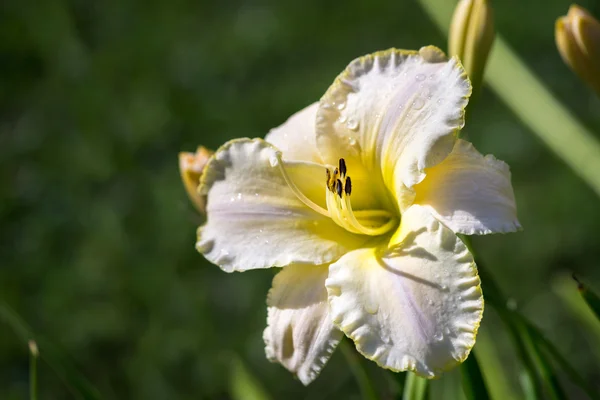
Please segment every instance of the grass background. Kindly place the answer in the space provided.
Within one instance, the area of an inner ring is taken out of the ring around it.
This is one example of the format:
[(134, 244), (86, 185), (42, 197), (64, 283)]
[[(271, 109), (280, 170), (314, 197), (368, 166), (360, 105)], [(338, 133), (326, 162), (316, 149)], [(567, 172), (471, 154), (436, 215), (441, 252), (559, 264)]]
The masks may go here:
[[(318, 99), (348, 62), (357, 56), (389, 47), (416, 48), (429, 43), (445, 48), (445, 40), (415, 1), (238, 1), (40, 0), (4, 0), (0, 5), (0, 296), (36, 331), (60, 347), (107, 399), (228, 399), (236, 396), (230, 382), (232, 367), (241, 359), (273, 399), (359, 398), (358, 390), (343, 357), (337, 352), (319, 379), (306, 389), (280, 366), (265, 361), (262, 334), (266, 318), (265, 298), (274, 272), (268, 270), (229, 275), (208, 263), (194, 250), (195, 230), (200, 220), (187, 199), (179, 179), (177, 152), (203, 145), (213, 149), (232, 137), (260, 137), (304, 106)], [(599, 342), (560, 294), (565, 286), (560, 276), (574, 271), (600, 289), (599, 247), (600, 209), (597, 196), (523, 126), (490, 91), (485, 90), (470, 116), (467, 134), (481, 152), (493, 154), (511, 164), (523, 233), (474, 239), (479, 254), (512, 302), (547, 334), (585, 377), (595, 383), (600, 377)], [(554, 19), (566, 12), (570, 2), (561, 0), (495, 1), (496, 27), (559, 99), (600, 137), (600, 101), (563, 64), (553, 44)], [(3, 399), (27, 399), (28, 350), (8, 326), (0, 324), (0, 394)], [(498, 361), (516, 383), (519, 379), (513, 354), (494, 314), (487, 308), (482, 328), (497, 346)], [(70, 398), (68, 387), (42, 363), (38, 384), (42, 400)], [(367, 361), (361, 361), (383, 395), (394, 390), (389, 376)], [(600, 17), (600, 5), (590, 0), (580, 4)], [(580, 394), (576, 388), (567, 386), (574, 399)]]

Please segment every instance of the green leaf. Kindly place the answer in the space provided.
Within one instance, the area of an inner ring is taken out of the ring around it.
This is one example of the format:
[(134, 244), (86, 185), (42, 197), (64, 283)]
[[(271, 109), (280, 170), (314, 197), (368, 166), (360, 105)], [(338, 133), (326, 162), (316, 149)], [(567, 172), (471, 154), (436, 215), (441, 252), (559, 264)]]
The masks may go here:
[(578, 285), (578, 289), (580, 294), (584, 300), (590, 308), (595, 314), (596, 318), (600, 320), (600, 297), (580, 281), (577, 278), (573, 273), (573, 279), (575, 279)]
[(41, 359), (46, 362), (62, 381), (76, 398), (88, 400), (97, 400), (101, 399), (100, 393), (74, 366), (72, 361), (52, 343), (40, 335), (34, 335), (31, 329), (5, 302), (0, 301), (0, 321), (2, 321), (12, 328), (16, 335), (20, 338), (24, 345), (29, 346), (31, 355), (32, 353), (30, 343), (34, 340)]
[(406, 377), (403, 394), (403, 400), (421, 400), (425, 399), (428, 384), (428, 380), (424, 378), (419, 377), (415, 374), (411, 372), (407, 372)]
[(378, 397), (369, 378), (367, 373), (361, 365), (357, 357), (357, 354), (354, 348), (347, 338), (345, 338), (340, 342), (339, 347), (346, 360), (355, 379), (360, 389), (362, 398), (365, 400), (377, 400)]
[(460, 366), (461, 371), (463, 390), (467, 399), (470, 400), (487, 400), (490, 398), (475, 354), (472, 352), (466, 360)]
[(245, 365), (241, 358), (237, 356), (233, 356), (231, 363), (231, 369), (230, 384), (231, 390), (230, 394), (233, 400), (269, 400), (270, 398), (258, 380), (253, 376)]
[(521, 336), (527, 350), (532, 363), (535, 367), (538, 377), (543, 384), (550, 399), (555, 400), (562, 400), (567, 398), (545, 354), (542, 350), (541, 342), (533, 337), (530, 331), (524, 324), (520, 323), (520, 330)]

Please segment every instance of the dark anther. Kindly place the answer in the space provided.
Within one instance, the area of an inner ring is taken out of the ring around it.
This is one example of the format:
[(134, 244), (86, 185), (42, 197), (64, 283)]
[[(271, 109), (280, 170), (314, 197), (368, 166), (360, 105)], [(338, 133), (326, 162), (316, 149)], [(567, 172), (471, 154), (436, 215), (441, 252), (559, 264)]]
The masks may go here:
[(337, 177), (338, 175), (338, 171), (339, 173), (337, 166), (334, 170), (334, 177)]
[(345, 181), (344, 189), (347, 196), (348, 196), (351, 194), (352, 186), (351, 180), (349, 176), (348, 176)]
[(336, 191), (339, 197), (341, 198), (342, 196), (343, 188), (341, 180), (337, 179), (336, 184)]
[(342, 177), (344, 177), (346, 174), (347, 170), (345, 160), (342, 158), (340, 158), (339, 161), (339, 170)]

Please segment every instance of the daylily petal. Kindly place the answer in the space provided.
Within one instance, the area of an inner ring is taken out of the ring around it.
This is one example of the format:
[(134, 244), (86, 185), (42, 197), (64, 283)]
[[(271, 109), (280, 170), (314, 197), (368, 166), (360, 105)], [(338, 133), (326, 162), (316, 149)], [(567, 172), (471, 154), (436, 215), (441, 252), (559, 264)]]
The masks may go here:
[(473, 346), (483, 310), (483, 300), (479, 280), (473, 258), (465, 246), (451, 230), (438, 221), (423, 207), (414, 205), (403, 214), (400, 228), (389, 249), (363, 249), (352, 251), (330, 266), (329, 276), (326, 282), (333, 321), (348, 336), (354, 340), (358, 351), (381, 366), (396, 371), (411, 370), (423, 377), (434, 377), (465, 359)]
[(307, 385), (316, 378), (343, 336), (342, 332), (335, 327), (331, 321), (328, 309), (327, 294), (325, 283), (328, 273), (328, 265), (314, 266), (293, 265), (285, 268), (276, 275), (267, 300), (268, 308), (268, 325), (263, 334), (266, 346), (266, 355), (269, 360), (279, 362), (298, 377), (303, 384)]
[[(277, 149), (261, 139), (240, 139), (228, 142), (216, 152), (207, 165), (201, 179), (200, 192), (207, 195), (207, 223), (198, 229), (197, 249), (210, 261), (228, 272), (288, 265), (292, 263), (322, 264), (330, 262), (365, 242), (368, 238), (352, 234), (335, 224), (330, 218), (317, 213), (301, 202), (287, 184), (277, 163), (280, 155)], [(300, 186), (306, 185), (318, 172), (324, 181), (323, 167), (316, 164), (295, 162), (290, 167), (290, 175), (307, 178), (297, 180)], [(310, 196), (324, 196), (325, 188), (314, 188)]]
[(266, 135), (265, 140), (274, 145), (282, 152), (284, 159), (288, 160), (307, 161), (322, 163), (322, 160), (316, 146), (315, 125), (318, 102), (316, 102), (296, 113), (291, 116), (288, 120), (278, 127), (274, 128)]
[(448, 60), (440, 49), (430, 46), (422, 48), (419, 52), (391, 49), (355, 59), (337, 78), (321, 100), (317, 116), (317, 144), (325, 162), (331, 163), (338, 157), (356, 158), (370, 171), (373, 180), (381, 179), (397, 198), (406, 187), (410, 188), (425, 177), (425, 168), (433, 166), (442, 161), (451, 151), (455, 140), (454, 133), (464, 125), (464, 110), (471, 92), (471, 85), (463, 68), (456, 58)]
[(458, 139), (452, 152), (443, 162), (432, 168), (428, 169), (426, 178), (414, 188), (416, 193), (415, 203), (426, 206), (441, 221), (455, 232), (465, 234), (481, 234), (514, 232), (521, 228), (516, 213), (516, 205), (512, 187), (509, 166), (491, 155), (484, 156), (475, 149), (471, 143)]

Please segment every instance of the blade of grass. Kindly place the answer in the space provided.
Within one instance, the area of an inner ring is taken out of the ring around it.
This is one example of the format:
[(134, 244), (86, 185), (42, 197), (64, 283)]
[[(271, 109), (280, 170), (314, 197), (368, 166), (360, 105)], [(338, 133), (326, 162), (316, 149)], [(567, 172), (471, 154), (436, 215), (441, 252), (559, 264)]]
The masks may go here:
[(38, 396), (37, 395), (37, 360), (39, 353), (37, 345), (34, 340), (30, 340), (28, 344), (29, 346), (30, 360), (29, 371), (30, 375), (29, 379), (30, 389), (30, 400), (37, 400)]
[(476, 358), (476, 355), (473, 351), (466, 360), (461, 364), (460, 368), (462, 379), (463, 392), (468, 400), (488, 400), (490, 397), (487, 390), (478, 362)]
[(528, 351), (528, 353), (534, 365), (540, 380), (543, 383), (549, 398), (553, 400), (562, 400), (567, 398), (550, 364), (545, 355), (541, 350), (540, 343), (533, 338), (526, 326), (521, 323), (517, 322), (520, 326), (519, 327), (520, 334)]
[(411, 372), (407, 372), (406, 377), (403, 395), (403, 400), (424, 400), (427, 392), (428, 380), (424, 378), (419, 377), (415, 374)]
[(598, 295), (577, 279), (574, 273), (572, 276), (577, 283), (578, 290), (581, 296), (590, 308), (594, 313), (597, 319), (600, 320), (600, 298)]
[(591, 398), (600, 400), (600, 393), (590, 385), (586, 381), (566, 359), (554, 345), (554, 344), (545, 337), (540, 330), (519, 313), (514, 313), (514, 317), (520, 321), (527, 329), (529, 333), (539, 345), (541, 349), (545, 350), (556, 362), (567, 375), (572, 382), (576, 384)]
[(269, 400), (270, 398), (258, 380), (253, 376), (245, 365), (241, 358), (237, 356), (233, 356), (231, 361), (230, 392), (231, 398), (234, 400)]
[(4, 302), (0, 300), (0, 321), (4, 321), (9, 327), (11, 327), (17, 336), (22, 341), (24, 345), (29, 345), (30, 341), (34, 340), (39, 350), (39, 354), (42, 358), (65, 384), (71, 393), (78, 398), (88, 400), (97, 400), (101, 399), (99, 391), (73, 366), (71, 361), (59, 351), (49, 341), (38, 335), (35, 337), (30, 327)]
[[(489, 394), (492, 399), (513, 399), (522, 398), (523, 394), (518, 390), (509, 377), (510, 371), (502, 364), (497, 344), (498, 338), (498, 332), (494, 331), (493, 336), (490, 331), (489, 324), (481, 324), (478, 332), (476, 345), (474, 349)], [(488, 313), (488, 321), (490, 316)]]
[(357, 357), (356, 351), (348, 340), (345, 338), (340, 342), (339, 346), (351, 370), (360, 389), (361, 395), (364, 400), (377, 400), (378, 397), (371, 383), (367, 373), (361, 365)]

